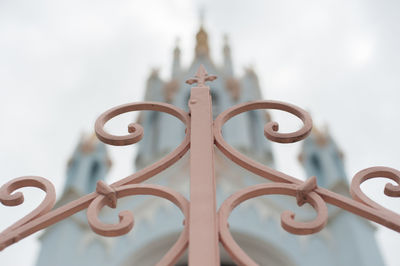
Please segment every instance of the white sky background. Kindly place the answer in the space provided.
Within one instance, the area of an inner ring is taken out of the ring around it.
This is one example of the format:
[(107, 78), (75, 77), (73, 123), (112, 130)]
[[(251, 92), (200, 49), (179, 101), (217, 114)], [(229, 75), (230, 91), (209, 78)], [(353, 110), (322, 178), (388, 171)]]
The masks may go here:
[[(83, 131), (90, 132), (97, 117), (107, 109), (123, 103), (142, 100), (146, 79), (152, 67), (160, 67), (162, 77), (169, 77), (173, 48), (176, 37), (180, 37), (184, 65), (188, 65), (193, 57), (194, 35), (198, 29), (198, 9), (203, 5), (206, 9), (205, 25), (209, 34), (212, 57), (221, 63), (222, 34), (229, 33), (236, 73), (242, 75), (244, 66), (253, 65), (258, 74), (265, 98), (283, 100), (300, 106), (310, 111), (317, 125), (328, 124), (332, 135), (344, 152), (347, 171), (349, 179), (358, 171), (371, 166), (382, 165), (400, 169), (400, 138), (400, 108), (398, 104), (400, 93), (400, 2), (396, 1), (280, 1), (140, 1), (106, 1), (2, 0), (0, 7), (0, 184), (22, 175), (40, 175), (51, 180), (60, 195), (64, 180), (66, 163)], [(39, 247), (36, 238), (40, 233), (25, 239), (0, 253), (0, 265), (34, 265)], [(304, 173), (296, 161), (299, 145), (274, 145), (279, 170), (303, 179)], [(114, 164), (109, 179), (115, 180), (132, 173), (133, 147), (110, 148)], [(387, 265), (395, 266), (400, 244), (400, 235), (390, 230), (379, 228), (377, 237)], [(9, 225), (40, 201), (40, 194), (33, 190), (26, 195), (25, 206), (12, 208), (0, 206), (0, 230)], [(400, 212), (400, 201), (383, 196), (384, 182), (377, 181), (364, 187), (371, 197), (393, 210)], [(274, 118), (286, 129), (290, 129), (293, 121), (276, 114)], [(126, 117), (118, 124), (124, 131), (130, 118)]]

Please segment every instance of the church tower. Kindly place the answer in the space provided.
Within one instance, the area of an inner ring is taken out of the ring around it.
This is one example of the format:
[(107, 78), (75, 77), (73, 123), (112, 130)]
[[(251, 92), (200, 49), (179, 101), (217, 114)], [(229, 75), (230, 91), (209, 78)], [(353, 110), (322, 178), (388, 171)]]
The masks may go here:
[[(41, 250), (38, 258), (37, 265), (91, 265), (96, 259), (83, 257), (78, 255), (85, 252), (91, 240), (97, 239), (102, 243), (104, 239), (98, 238), (91, 232), (87, 222), (86, 213), (80, 212), (67, 219), (60, 222), (50, 227), (40, 236), (41, 244)], [(108, 156), (105, 145), (101, 142), (93, 134), (89, 136), (82, 136), (71, 157), (67, 164), (66, 179), (63, 192), (55, 207), (62, 206), (67, 203), (94, 191), (95, 191), (97, 181), (104, 179), (111, 165), (111, 161)]]
[[(332, 245), (335, 243), (336, 252), (341, 255), (337, 257), (338, 265), (384, 265), (378, 250), (374, 235), (376, 229), (374, 225), (364, 219), (351, 214), (343, 210), (333, 206), (328, 206), (330, 215), (326, 231), (329, 232)], [(299, 156), (299, 160), (304, 167), (307, 176), (316, 176), (318, 185), (326, 188), (330, 190), (344, 195), (350, 197), (348, 181), (344, 166), (343, 156), (342, 152), (333, 139), (327, 129), (321, 130), (314, 126), (312, 132), (309, 137), (304, 140), (301, 152)]]
[(84, 195), (95, 191), (97, 181), (103, 180), (111, 165), (111, 161), (108, 156), (105, 145), (99, 141), (93, 133), (91, 136), (87, 137), (82, 136), (82, 137), (71, 158), (68, 163), (67, 170), (67, 176), (66, 183), (64, 187), (64, 194), (68, 194), (69, 191), (73, 191), (78, 194)]
[(333, 187), (342, 183), (347, 186), (347, 180), (344, 167), (343, 158), (343, 154), (327, 131), (323, 132), (314, 126), (311, 135), (303, 142), (302, 151), (299, 157), (300, 162), (302, 163), (305, 169), (307, 176), (311, 176), (315, 175), (317, 177), (317, 181), (320, 186), (332, 189)]
[[(261, 265), (298, 266), (321, 265), (331, 266), (342, 265), (361, 265), (372, 266), (383, 265), (374, 237), (374, 227), (368, 222), (335, 208), (330, 208), (330, 219), (326, 228), (317, 234), (306, 236), (295, 236), (284, 231), (280, 224), (280, 214), (286, 210), (293, 210), (300, 219), (311, 219), (316, 215), (309, 206), (297, 207), (295, 199), (283, 196), (265, 196), (247, 201), (236, 209), (229, 218), (230, 229), (234, 238), (247, 254)], [(85, 214), (80, 213), (48, 229), (41, 238), (43, 247), (37, 265), (97, 265), (102, 266), (155, 265), (175, 241), (182, 230), (183, 217), (175, 206), (164, 200), (144, 195), (119, 199), (117, 210), (104, 209), (104, 219), (112, 221), (120, 210), (131, 210), (135, 216), (135, 225), (131, 232), (121, 237), (107, 238), (94, 234), (87, 225)], [(262, 99), (258, 77), (253, 68), (247, 68), (242, 76), (236, 74), (232, 57), (232, 49), (226, 36), (222, 49), (223, 63), (214, 62), (206, 28), (202, 24), (196, 34), (193, 60), (187, 68), (181, 65), (181, 50), (177, 41), (174, 51), (170, 78), (165, 79), (160, 76), (158, 70), (152, 70), (146, 83), (145, 101), (167, 102), (188, 111), (188, 103), (191, 86), (185, 83), (202, 64), (212, 74), (219, 78), (210, 84), (214, 118), (223, 111), (239, 103)], [(340, 192), (349, 191), (341, 153), (331, 136), (316, 129), (304, 142), (300, 158), (308, 176), (317, 175), (319, 185)], [(167, 114), (153, 111), (142, 111), (137, 122), (144, 127), (144, 137), (138, 144), (138, 152), (134, 162), (136, 171), (149, 165), (173, 150), (183, 141), (185, 128), (177, 119)], [(264, 125), (272, 119), (266, 111), (258, 110), (241, 114), (228, 121), (223, 128), (224, 139), (234, 148), (265, 165), (274, 168), (275, 164), (271, 143), (263, 136)], [(64, 196), (73, 192), (74, 197), (93, 191), (97, 180), (103, 179), (110, 165), (104, 145), (92, 138), (79, 144), (68, 167), (67, 179)], [(215, 153), (215, 172), (217, 187), (217, 204), (219, 205), (232, 193), (247, 186), (268, 181), (252, 174), (231, 162), (220, 152)], [(185, 155), (175, 164), (148, 181), (170, 187), (189, 198), (189, 155)], [(225, 251), (221, 250), (221, 265), (235, 265)], [(181, 258), (177, 265), (187, 265), (187, 255)], [(63, 195), (59, 202), (65, 202)]]

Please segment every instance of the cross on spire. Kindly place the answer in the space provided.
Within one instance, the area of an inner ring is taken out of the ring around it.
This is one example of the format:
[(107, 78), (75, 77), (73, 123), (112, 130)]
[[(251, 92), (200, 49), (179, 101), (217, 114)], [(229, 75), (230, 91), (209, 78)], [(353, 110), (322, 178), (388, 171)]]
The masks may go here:
[(186, 83), (191, 85), (195, 83), (197, 83), (198, 87), (203, 87), (207, 86), (205, 84), (206, 81), (212, 81), (218, 78), (214, 75), (209, 75), (203, 65), (204, 64), (201, 64), (198, 69), (196, 73), (194, 78), (193, 78), (186, 80)]

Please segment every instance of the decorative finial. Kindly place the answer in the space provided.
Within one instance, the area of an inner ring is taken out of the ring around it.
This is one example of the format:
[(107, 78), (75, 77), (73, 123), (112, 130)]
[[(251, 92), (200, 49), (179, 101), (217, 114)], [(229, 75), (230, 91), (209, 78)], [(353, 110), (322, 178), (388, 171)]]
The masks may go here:
[(179, 45), (180, 47), (180, 39), (178, 36), (175, 41), (175, 47), (173, 51), (175, 57), (179, 57), (180, 55), (180, 50)]
[(208, 81), (212, 81), (218, 78), (214, 75), (208, 75), (208, 74), (204, 66), (201, 64), (197, 71), (195, 75), (195, 78), (188, 79), (186, 82), (186, 83), (191, 85), (195, 83), (197, 83), (198, 87), (205, 87), (205, 82)]
[(230, 51), (229, 38), (227, 34), (224, 34), (223, 37), (223, 44), (224, 42), (223, 48), (223, 52), (225, 56), (230, 56)]
[(151, 71), (149, 79), (154, 78), (159, 76), (159, 68), (157, 67), (153, 67), (151, 70)]

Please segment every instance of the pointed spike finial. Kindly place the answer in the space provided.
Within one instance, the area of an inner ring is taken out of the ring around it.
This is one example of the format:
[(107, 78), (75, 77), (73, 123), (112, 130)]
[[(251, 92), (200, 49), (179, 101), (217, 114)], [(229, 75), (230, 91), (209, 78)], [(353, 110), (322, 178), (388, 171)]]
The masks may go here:
[(231, 54), (230, 49), (229, 38), (227, 34), (224, 34), (223, 37), (223, 51), (225, 58), (230, 57), (230, 52)]
[(174, 57), (179, 57), (180, 55), (180, 39), (178, 36), (175, 41), (175, 47), (173, 51)]
[(195, 77), (187, 80), (186, 83), (191, 85), (195, 83), (197, 83), (198, 87), (203, 87), (207, 86), (205, 84), (206, 81), (212, 81), (216, 79), (218, 77), (214, 75), (208, 75), (208, 74), (204, 66), (201, 64), (198, 69), (195, 75)]

